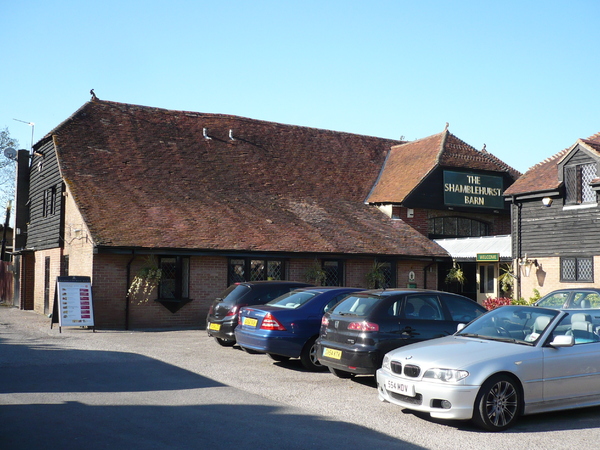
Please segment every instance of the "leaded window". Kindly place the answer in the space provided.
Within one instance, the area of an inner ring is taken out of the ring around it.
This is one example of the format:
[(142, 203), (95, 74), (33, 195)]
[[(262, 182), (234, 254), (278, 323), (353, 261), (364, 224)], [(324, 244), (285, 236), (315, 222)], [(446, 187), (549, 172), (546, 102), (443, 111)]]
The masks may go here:
[(280, 280), (285, 279), (285, 268), (284, 261), (279, 259), (249, 258), (230, 258), (228, 268), (228, 285), (238, 282), (251, 281)]
[(566, 194), (566, 204), (596, 203), (596, 194), (589, 183), (597, 176), (596, 164), (592, 163), (593, 164), (585, 164), (566, 166), (564, 170), (564, 179)]
[(324, 285), (329, 286), (343, 286), (343, 265), (342, 261), (336, 260), (324, 260), (322, 266), (326, 274), (326, 277)]
[(385, 288), (391, 288), (396, 287), (395, 264), (393, 261), (378, 261), (380, 265), (384, 280), (383, 285), (378, 287)]
[(560, 259), (561, 265), (561, 282), (594, 282), (593, 258), (589, 257), (565, 257)]
[(159, 286), (159, 291), (158, 295), (160, 300), (179, 300), (189, 298), (189, 270), (190, 266), (188, 257), (174, 256), (168, 257), (159, 257), (159, 267), (161, 271), (161, 276)]

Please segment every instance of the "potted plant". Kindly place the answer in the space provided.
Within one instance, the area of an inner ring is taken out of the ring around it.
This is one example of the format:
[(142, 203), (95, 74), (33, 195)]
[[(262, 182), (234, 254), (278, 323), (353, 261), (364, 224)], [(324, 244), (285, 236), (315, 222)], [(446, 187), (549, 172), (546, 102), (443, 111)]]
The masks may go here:
[(140, 301), (148, 301), (152, 293), (157, 287), (160, 282), (162, 275), (162, 270), (159, 268), (155, 258), (151, 256), (146, 259), (145, 264), (135, 275), (128, 290), (128, 296), (131, 298), (136, 297), (140, 299)]
[(385, 286), (386, 279), (384, 271), (384, 263), (375, 261), (370, 271), (366, 275), (367, 286), (371, 289), (375, 289), (379, 288), (383, 289)]
[(305, 271), (304, 275), (306, 282), (313, 284), (317, 286), (321, 286), (325, 283), (327, 278), (327, 274), (318, 261), (315, 259), (311, 266)]
[(463, 286), (466, 281), (466, 278), (463, 270), (459, 264), (453, 261), (453, 267), (449, 271), (446, 277), (445, 281), (447, 284), (454, 283), (458, 283)]

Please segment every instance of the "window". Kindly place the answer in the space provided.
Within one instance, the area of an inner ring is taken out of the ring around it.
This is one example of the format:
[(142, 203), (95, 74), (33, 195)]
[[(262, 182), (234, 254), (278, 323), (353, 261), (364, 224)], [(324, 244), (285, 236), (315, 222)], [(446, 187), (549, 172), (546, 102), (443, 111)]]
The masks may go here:
[(408, 296), (406, 300), (404, 312), (405, 317), (423, 320), (444, 320), (444, 316), (437, 296), (425, 295), (418, 295), (414, 296)]
[(42, 210), (43, 217), (47, 217), (56, 213), (56, 201), (55, 203), (56, 195), (56, 187), (52, 187), (43, 191), (43, 206), (42, 204), (43, 212)]
[(61, 276), (68, 276), (69, 274), (69, 255), (63, 255), (62, 259), (61, 270)]
[(159, 257), (159, 267), (161, 270), (161, 278), (159, 286), (159, 300), (179, 300), (189, 298), (189, 277), (190, 261), (188, 257), (174, 256), (170, 257)]
[(559, 335), (569, 335), (574, 337), (575, 344), (581, 344), (596, 343), (600, 341), (600, 337), (594, 331), (596, 327), (590, 314), (573, 312), (563, 318), (553, 331), (552, 339)]
[(495, 293), (495, 265), (480, 265), (479, 268), (480, 274), (479, 281), (480, 293)]
[(396, 277), (395, 262), (391, 261), (377, 261), (381, 264), (381, 268), (384, 279), (384, 285), (380, 288), (391, 288), (396, 287)]
[(239, 258), (230, 258), (228, 268), (228, 284), (230, 285), (237, 282), (250, 281), (277, 280), (281, 280), (285, 279), (285, 266), (283, 260), (275, 259)]
[(465, 237), (472, 237), (489, 236), (489, 224), (473, 219), (462, 217), (438, 217), (429, 219), (428, 228), (429, 239), (431, 239)]
[(443, 294), (442, 296), (444, 304), (450, 312), (453, 321), (467, 323), (474, 319), (483, 313), (476, 302), (458, 297)]
[(593, 258), (589, 257), (565, 257), (560, 259), (561, 282), (593, 282), (594, 280)]
[(596, 164), (581, 164), (579, 165), (566, 166), (564, 170), (564, 176), (566, 195), (566, 203), (569, 204), (596, 203), (596, 195), (589, 183), (596, 177)]
[(336, 260), (324, 260), (323, 263), (323, 269), (326, 273), (325, 286), (343, 286), (343, 265), (342, 261)]

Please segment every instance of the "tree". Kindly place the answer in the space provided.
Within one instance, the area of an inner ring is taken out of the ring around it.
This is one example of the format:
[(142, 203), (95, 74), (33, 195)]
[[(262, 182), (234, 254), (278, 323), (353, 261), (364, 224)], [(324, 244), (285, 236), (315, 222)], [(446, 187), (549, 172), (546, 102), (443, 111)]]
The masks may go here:
[(3, 210), (9, 200), (14, 200), (15, 190), (15, 179), (16, 161), (5, 157), (4, 152), (6, 148), (13, 148), (18, 151), (19, 145), (17, 140), (10, 137), (10, 134), (7, 127), (6, 129), (0, 130), (0, 210)]

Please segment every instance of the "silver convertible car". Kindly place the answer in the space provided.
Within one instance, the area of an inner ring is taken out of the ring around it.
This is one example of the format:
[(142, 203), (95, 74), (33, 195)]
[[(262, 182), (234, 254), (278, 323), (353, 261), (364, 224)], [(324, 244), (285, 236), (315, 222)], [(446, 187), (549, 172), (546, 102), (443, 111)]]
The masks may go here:
[(402, 347), (385, 354), (382, 367), (376, 373), (379, 398), (408, 409), (425, 412), (436, 418), (466, 420), (472, 419), (477, 426), (490, 431), (501, 431), (513, 425), (520, 415), (600, 405), (600, 310), (555, 310), (530, 306), (503, 306), (479, 317), (453, 335)]

